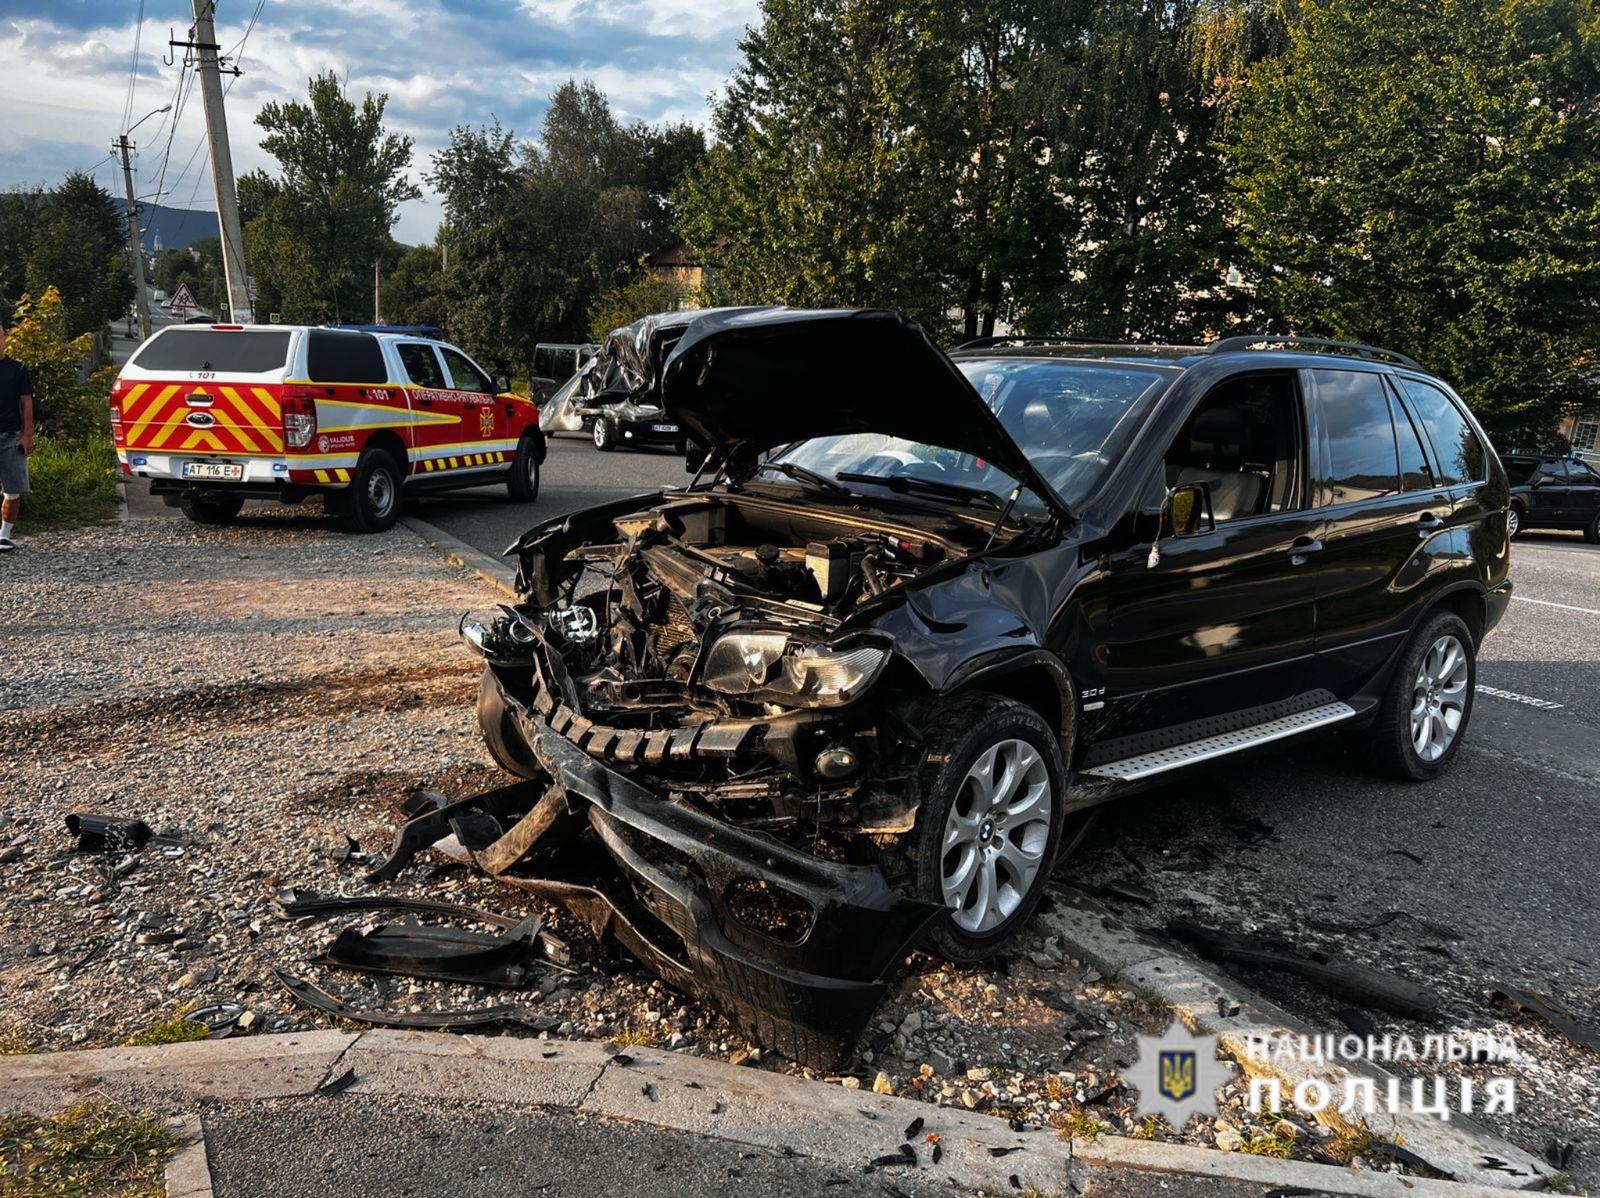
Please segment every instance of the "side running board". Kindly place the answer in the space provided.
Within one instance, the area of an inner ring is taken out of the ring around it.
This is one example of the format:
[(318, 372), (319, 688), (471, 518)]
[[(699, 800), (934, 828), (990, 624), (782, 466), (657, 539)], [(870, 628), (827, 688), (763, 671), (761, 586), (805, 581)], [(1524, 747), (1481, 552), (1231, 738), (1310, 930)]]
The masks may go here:
[(1249, 749), (1347, 720), (1359, 713), (1345, 702), (1333, 701), (1316, 707), (1214, 735), (1085, 768), (1082, 772), (1088, 775), (1120, 781), (1131, 782)]

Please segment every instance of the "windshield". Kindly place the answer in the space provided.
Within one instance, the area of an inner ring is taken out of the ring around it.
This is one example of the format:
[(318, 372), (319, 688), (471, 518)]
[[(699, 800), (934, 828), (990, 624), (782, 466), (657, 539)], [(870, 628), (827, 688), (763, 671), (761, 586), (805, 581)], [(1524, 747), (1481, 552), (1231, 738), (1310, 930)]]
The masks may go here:
[[(1043, 477), (1071, 507), (1092, 495), (1139, 425), (1152, 399), (1165, 385), (1169, 375), (1160, 369), (1123, 363), (999, 358), (961, 361), (956, 364)], [(871, 483), (864, 476), (983, 489), (1004, 500), (1018, 482), (1004, 471), (971, 454), (878, 433), (853, 433), (812, 439), (789, 446), (775, 457), (835, 479), (845, 475), (852, 490)]]

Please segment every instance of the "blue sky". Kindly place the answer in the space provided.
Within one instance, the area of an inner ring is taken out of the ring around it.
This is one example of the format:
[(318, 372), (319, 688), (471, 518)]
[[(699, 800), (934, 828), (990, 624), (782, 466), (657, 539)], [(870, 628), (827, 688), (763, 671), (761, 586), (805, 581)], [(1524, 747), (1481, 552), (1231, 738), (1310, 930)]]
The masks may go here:
[[(755, 0), (217, 0), (218, 37), (226, 50), (239, 44), (259, 3), (261, 12), (240, 53), (244, 73), (229, 90), (227, 108), (237, 174), (273, 163), (259, 148), (253, 117), (264, 101), (303, 96), (307, 77), (331, 68), (346, 76), (351, 94), (388, 93), (387, 124), (416, 139), (413, 173), (426, 196), (403, 207), (395, 235), (405, 242), (427, 241), (437, 227), (441, 210), (419, 175), (454, 125), (499, 120), (522, 135), (535, 135), (550, 92), (570, 77), (594, 79), (624, 118), (705, 120), (708, 95), (721, 87), (737, 60), (737, 40), (758, 12)], [(182, 39), (193, 17), (188, 0), (146, 0), (130, 116), (125, 117), (141, 0), (0, 0), (0, 77), (8, 80), (0, 136), (0, 187), (54, 182), (72, 169), (90, 169), (106, 187), (122, 190), (108, 148), (121, 127), (174, 100), (180, 68), (163, 64), (169, 35)], [(153, 116), (136, 130), (138, 195), (180, 207), (212, 208), (209, 166), (198, 146), (205, 132), (200, 97), (195, 90), (174, 127), (168, 115)]]

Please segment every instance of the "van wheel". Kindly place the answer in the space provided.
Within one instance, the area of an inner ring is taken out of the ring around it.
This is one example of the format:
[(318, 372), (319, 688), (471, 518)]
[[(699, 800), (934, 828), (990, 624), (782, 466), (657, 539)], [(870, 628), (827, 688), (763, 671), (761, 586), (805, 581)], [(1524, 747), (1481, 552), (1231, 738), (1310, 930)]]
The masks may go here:
[(243, 497), (202, 493), (191, 497), (179, 498), (178, 505), (188, 519), (194, 523), (208, 525), (224, 525), (232, 523), (240, 513), (244, 501)]
[(1523, 516), (1520, 506), (1512, 503), (1508, 509), (1507, 515), (1508, 531), (1509, 538), (1514, 539), (1519, 536), (1522, 529)]
[(540, 483), (540, 466), (535, 438), (525, 435), (519, 442), (507, 483), (508, 495), (513, 502), (530, 503), (537, 499)]
[(398, 465), (389, 453), (380, 449), (368, 449), (361, 454), (349, 486), (337, 505), (343, 524), (352, 531), (371, 533), (386, 531), (393, 526), (399, 516), (401, 497), (401, 477)]
[(1443, 611), (1430, 617), (1414, 634), (1394, 672), (1371, 729), (1369, 741), (1376, 762), (1384, 772), (1404, 780), (1427, 780), (1442, 774), (1454, 760), (1467, 729), (1473, 706), (1476, 677), (1475, 649), (1468, 628), (1458, 616)]
[(1036, 909), (1058, 853), (1065, 819), (1064, 772), (1055, 733), (1035, 711), (1011, 699), (976, 691), (941, 703), (926, 724), (925, 743), (944, 749), (939, 763), (925, 766), (918, 781), (923, 798), (917, 819), (917, 885), (919, 897), (948, 909), (928, 933), (934, 950), (954, 963), (969, 964), (990, 957), (1012, 939)]
[(603, 416), (599, 416), (594, 419), (592, 433), (593, 441), (596, 448), (602, 451), (612, 451), (616, 445), (616, 433), (613, 425), (609, 418)]

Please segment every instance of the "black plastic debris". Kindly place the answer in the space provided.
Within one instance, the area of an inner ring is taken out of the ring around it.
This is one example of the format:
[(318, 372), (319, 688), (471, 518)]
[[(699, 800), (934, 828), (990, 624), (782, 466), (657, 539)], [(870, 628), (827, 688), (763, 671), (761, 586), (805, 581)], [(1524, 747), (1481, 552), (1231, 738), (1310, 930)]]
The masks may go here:
[[(324, 896), (310, 889), (290, 888), (279, 892), (276, 899), (283, 911), (292, 917), (314, 917), (328, 914), (383, 910), (397, 910), (465, 919), (512, 932), (526, 921), (523, 917), (508, 916), (480, 909), (430, 900), (393, 896)], [(566, 941), (541, 927), (535, 934), (546, 962), (565, 969), (571, 965), (572, 953)]]
[(65, 820), (68, 832), (77, 838), (78, 851), (124, 853), (140, 849), (152, 839), (152, 830), (143, 820), (89, 813), (69, 813)]
[(1222, 963), (1290, 973), (1339, 996), (1401, 1016), (1426, 1021), (1438, 1016), (1442, 1001), (1434, 991), (1397, 976), (1350, 961), (1333, 958), (1321, 953), (1300, 951), (1284, 943), (1263, 938), (1233, 934), (1185, 920), (1168, 921), (1166, 934), (1193, 947), (1204, 956)]
[(281, 968), (274, 968), (273, 972), (280, 985), (297, 1001), (328, 1014), (371, 1025), (425, 1030), (457, 1029), (515, 1023), (541, 1030), (552, 1030), (559, 1022), (547, 1016), (536, 1016), (513, 1004), (499, 1004), (478, 1008), (417, 1013), (359, 1007)]
[(1520, 1014), (1529, 1014), (1543, 1019), (1571, 1042), (1600, 1053), (1600, 1029), (1581, 1021), (1557, 1001), (1539, 993), (1517, 989), (1499, 983), (1483, 992), (1491, 1005)]
[(879, 1168), (898, 1167), (915, 1167), (919, 1161), (914, 1149), (908, 1144), (901, 1144), (896, 1152), (877, 1157), (868, 1164), (868, 1171)]
[(357, 1079), (355, 1071), (353, 1067), (344, 1071), (341, 1075), (322, 1084), (314, 1091), (315, 1096), (330, 1097), (338, 1095), (353, 1086)]
[(912, 1140), (922, 1129), (925, 1125), (925, 1121), (923, 1117), (919, 1116), (912, 1120), (905, 1130), (904, 1134), (904, 1138), (908, 1141)]
[(313, 963), (371, 973), (414, 977), (496, 987), (522, 987), (532, 984), (537, 936), (543, 921), (538, 915), (529, 917), (502, 935), (487, 934), (446, 926), (403, 923), (379, 926), (368, 931), (349, 927), (342, 931)]
[(1000, 1158), (1021, 1151), (1023, 1146), (1017, 1145), (1018, 1146), (992, 1147), (988, 1148), (988, 1153), (991, 1157)]

